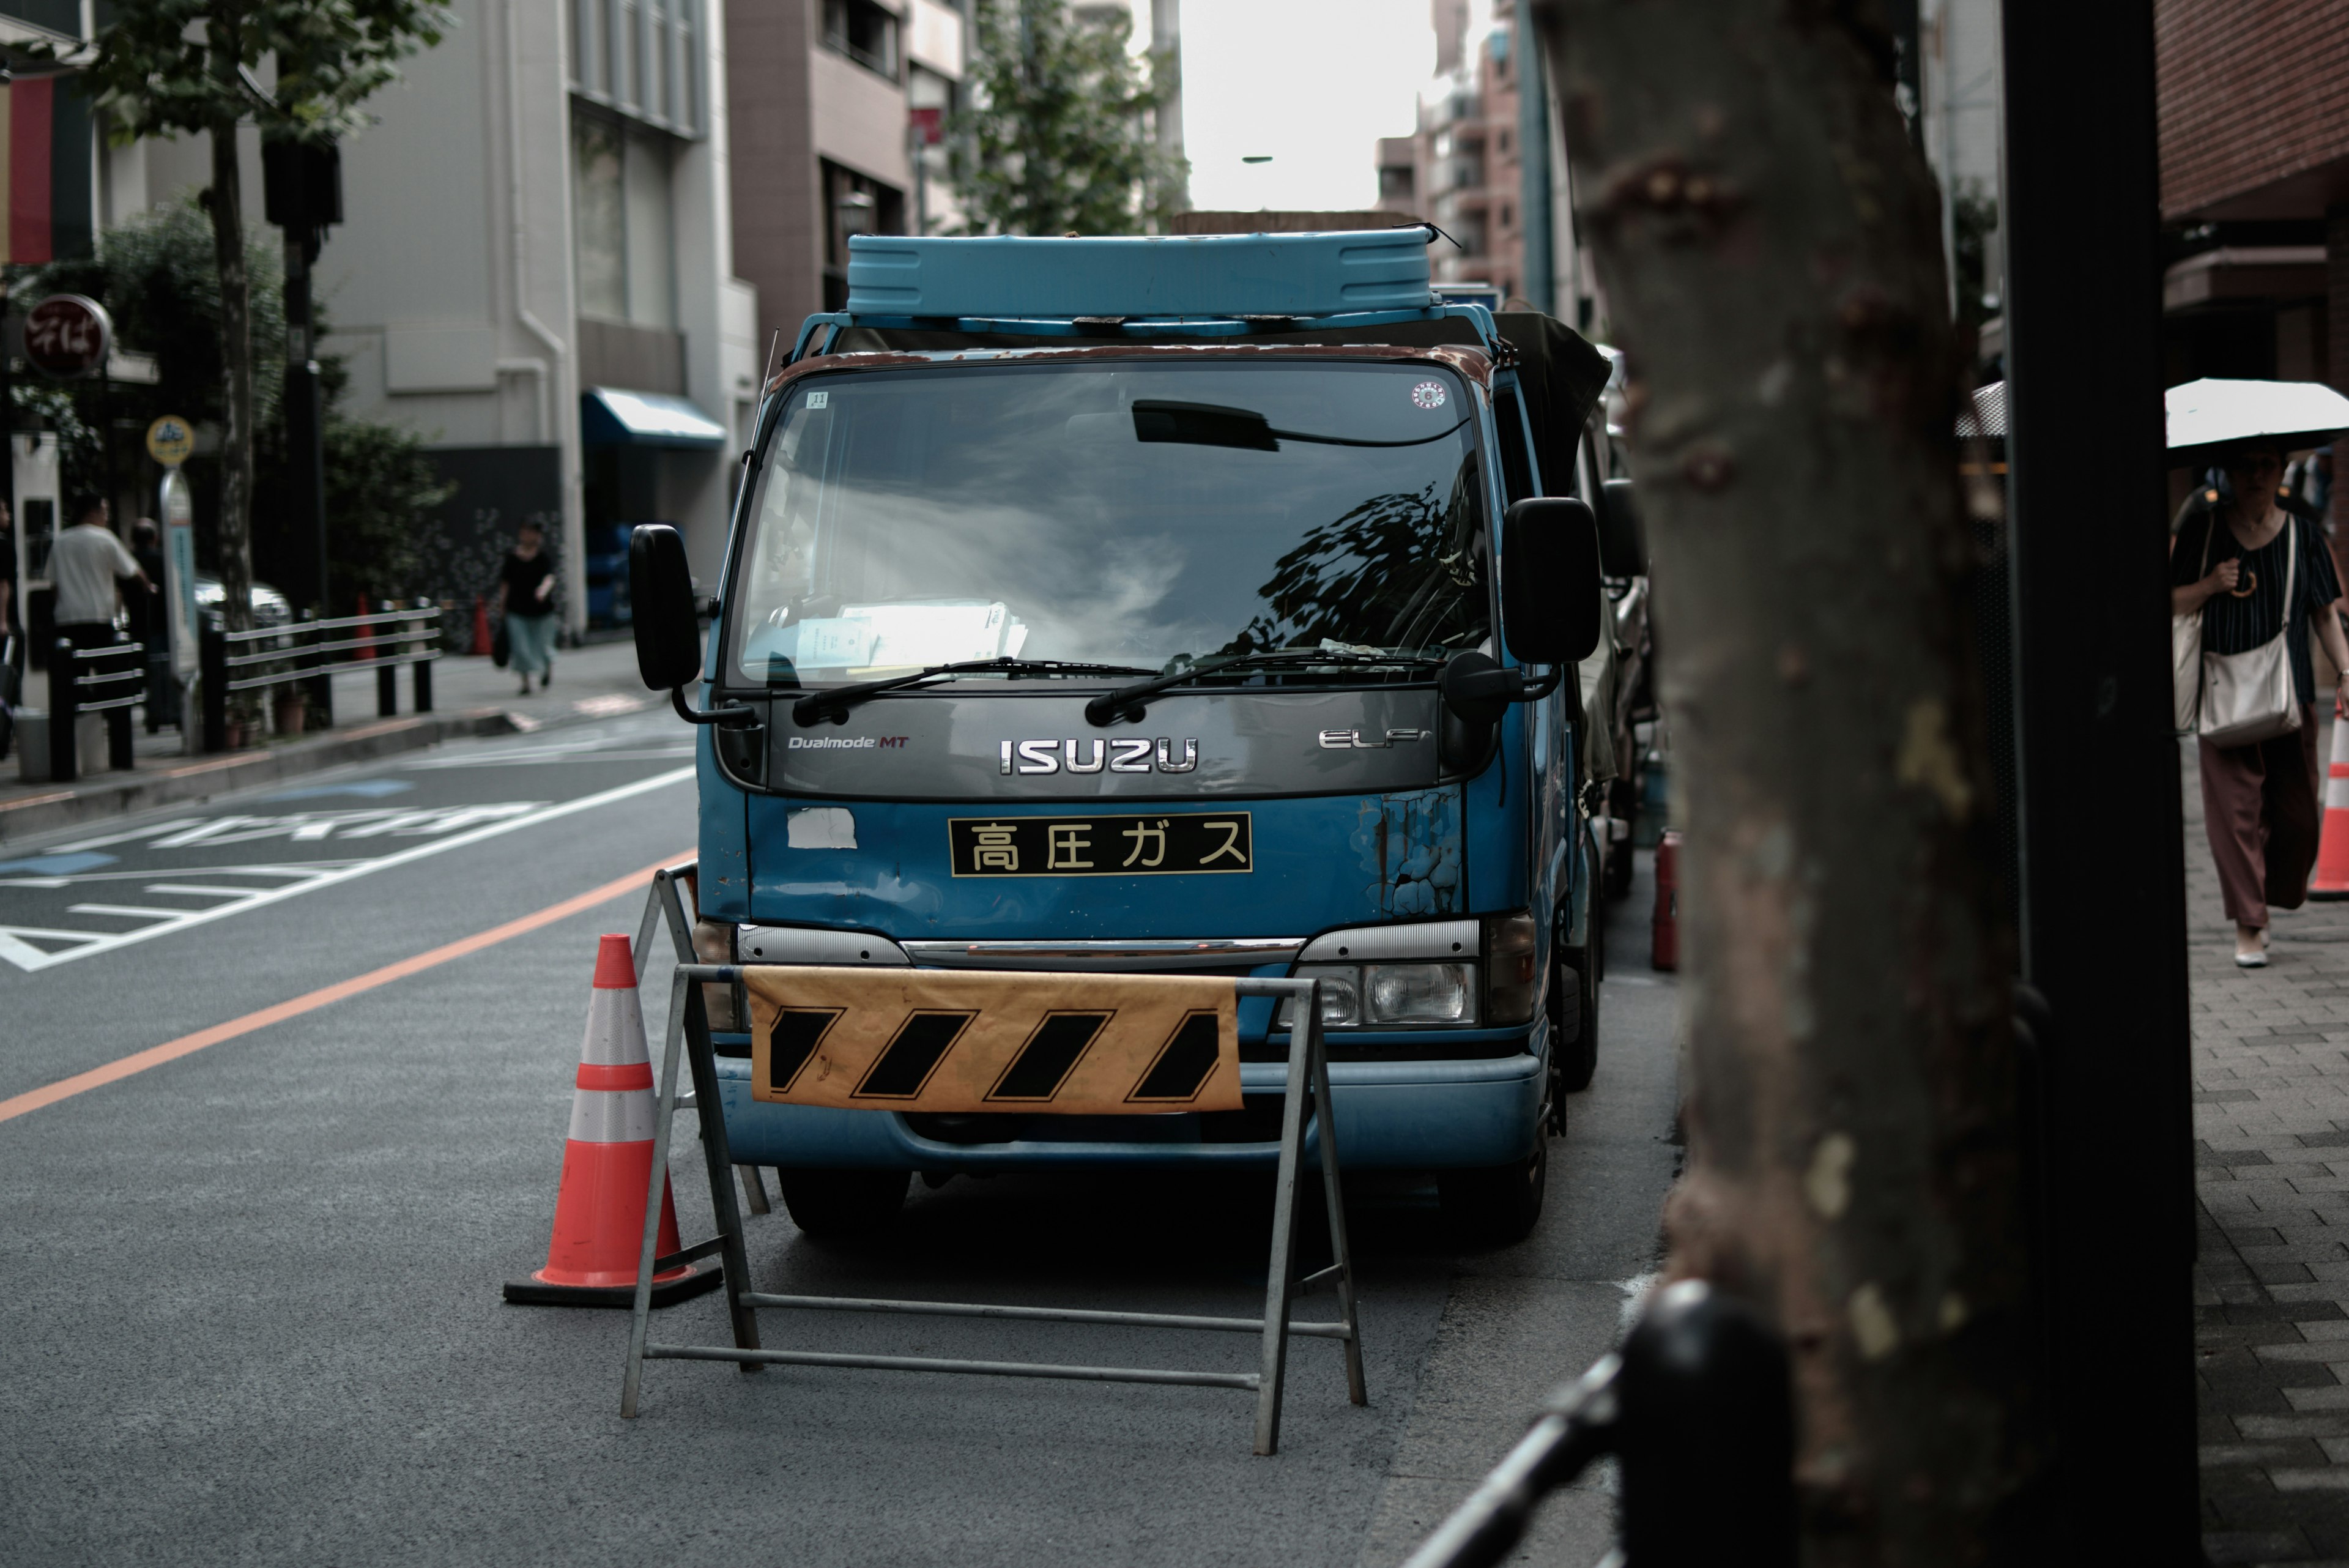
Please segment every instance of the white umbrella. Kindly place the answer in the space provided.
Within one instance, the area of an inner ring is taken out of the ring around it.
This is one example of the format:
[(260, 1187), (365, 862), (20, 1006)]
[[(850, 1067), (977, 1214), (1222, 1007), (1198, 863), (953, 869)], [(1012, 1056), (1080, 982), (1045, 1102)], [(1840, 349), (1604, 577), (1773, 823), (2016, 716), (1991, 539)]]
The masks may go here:
[(2172, 452), (2258, 438), (2273, 438), (2288, 447), (2321, 444), (2337, 431), (2349, 429), (2349, 398), (2318, 382), (2205, 379), (2168, 389), (2166, 394), (2168, 448)]

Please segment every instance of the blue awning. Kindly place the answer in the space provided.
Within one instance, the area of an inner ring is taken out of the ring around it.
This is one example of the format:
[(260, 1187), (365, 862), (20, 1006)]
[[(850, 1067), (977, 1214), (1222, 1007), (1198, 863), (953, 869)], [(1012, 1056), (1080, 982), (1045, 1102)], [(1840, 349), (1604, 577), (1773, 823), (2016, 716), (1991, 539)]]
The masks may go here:
[(586, 444), (630, 444), (688, 450), (717, 450), (728, 441), (728, 429), (682, 397), (598, 387), (582, 392), (582, 438)]

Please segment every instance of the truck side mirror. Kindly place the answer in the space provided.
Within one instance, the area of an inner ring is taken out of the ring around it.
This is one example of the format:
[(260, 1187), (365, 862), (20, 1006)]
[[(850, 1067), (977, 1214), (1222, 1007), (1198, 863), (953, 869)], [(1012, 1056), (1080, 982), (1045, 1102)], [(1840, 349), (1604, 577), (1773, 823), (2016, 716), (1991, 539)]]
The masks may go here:
[(675, 528), (661, 524), (635, 527), (629, 542), (629, 585), (635, 643), (641, 679), (649, 689), (674, 691), (699, 680), (703, 660), (693, 585), (682, 538)]
[(1501, 592), (1505, 638), (1511, 655), (1526, 664), (1570, 664), (1588, 657), (1597, 647), (1601, 629), (1598, 526), (1590, 507), (1577, 497), (1532, 497), (1512, 504), (1504, 516)]
[(1601, 487), (1599, 512), (1599, 553), (1604, 575), (1614, 579), (1645, 576), (1649, 566), (1643, 529), (1632, 482), (1627, 479), (1606, 480)]

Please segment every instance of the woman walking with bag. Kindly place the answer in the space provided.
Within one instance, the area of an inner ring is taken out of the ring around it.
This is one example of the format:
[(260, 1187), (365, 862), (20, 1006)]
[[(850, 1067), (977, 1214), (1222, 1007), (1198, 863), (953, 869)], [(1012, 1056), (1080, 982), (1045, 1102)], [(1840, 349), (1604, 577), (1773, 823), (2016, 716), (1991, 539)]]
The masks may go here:
[(2315, 696), (2308, 635), (2312, 623), (2337, 670), (2336, 704), (2349, 703), (2349, 638), (2344, 634), (2342, 590), (2326, 542), (2312, 523), (2277, 505), (2283, 456), (2272, 444), (2250, 444), (2229, 452), (2223, 463), (2233, 489), (2233, 502), (2187, 522), (2172, 545), (2172, 616), (2199, 621), (2199, 659), (2181, 671), (2182, 681), (2200, 674), (2196, 718), (2206, 827), (2228, 915), (2236, 928), (2235, 963), (2246, 969), (2265, 967), (2269, 908), (2296, 909), (2303, 902), (2319, 841)]
[(549, 684), (556, 622), (553, 595), (554, 580), (553, 561), (543, 552), (543, 532), (535, 522), (525, 521), (519, 526), (517, 545), (502, 564), (497, 602), (510, 646), (511, 665), (520, 674), (520, 696), (532, 694), (531, 675), (538, 673), (542, 691)]

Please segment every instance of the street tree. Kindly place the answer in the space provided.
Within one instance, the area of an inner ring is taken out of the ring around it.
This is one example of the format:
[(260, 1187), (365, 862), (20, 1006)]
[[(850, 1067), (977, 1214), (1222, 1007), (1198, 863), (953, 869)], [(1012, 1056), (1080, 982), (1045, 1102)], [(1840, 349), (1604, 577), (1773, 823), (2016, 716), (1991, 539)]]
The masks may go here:
[(1128, 50), (1131, 19), (1122, 13), (1078, 16), (1063, 0), (978, 0), (968, 70), (969, 99), (947, 126), (951, 182), (965, 205), (967, 233), (1043, 235), (1135, 234), (1160, 227), (1178, 203), (1185, 166), (1157, 148), (1148, 119), (1162, 100), (1161, 80), (1169, 67), (1154, 55), (1145, 71)]
[(1651, 533), (1662, 685), (1687, 831), (1681, 868), (1690, 1168), (1667, 1207), (1671, 1273), (1712, 1279), (1775, 1314), (1795, 1362), (1805, 1560), (1813, 1565), (2027, 1561), (2031, 1500), (2039, 1477), (2009, 996), (2014, 946), (1997, 897), (1992, 799), (1963, 594), (1971, 556), (1951, 441), (1958, 383), (1934, 187), (1894, 108), (1889, 48), (1870, 5), (1703, 0), (1536, 0), (1585, 227), (1629, 371), (1632, 465)]
[(219, 286), (219, 332), (223, 418), (219, 536), (226, 623), (231, 629), (249, 628), (255, 407), (251, 288), (237, 145), (239, 126), (255, 124), (264, 138), (328, 140), (355, 132), (364, 122), (363, 102), (396, 78), (400, 59), (440, 40), (450, 13), (432, 0), (120, 0), (82, 69), (85, 83), (119, 139), (202, 133), (210, 139), (212, 182), (206, 195)]

